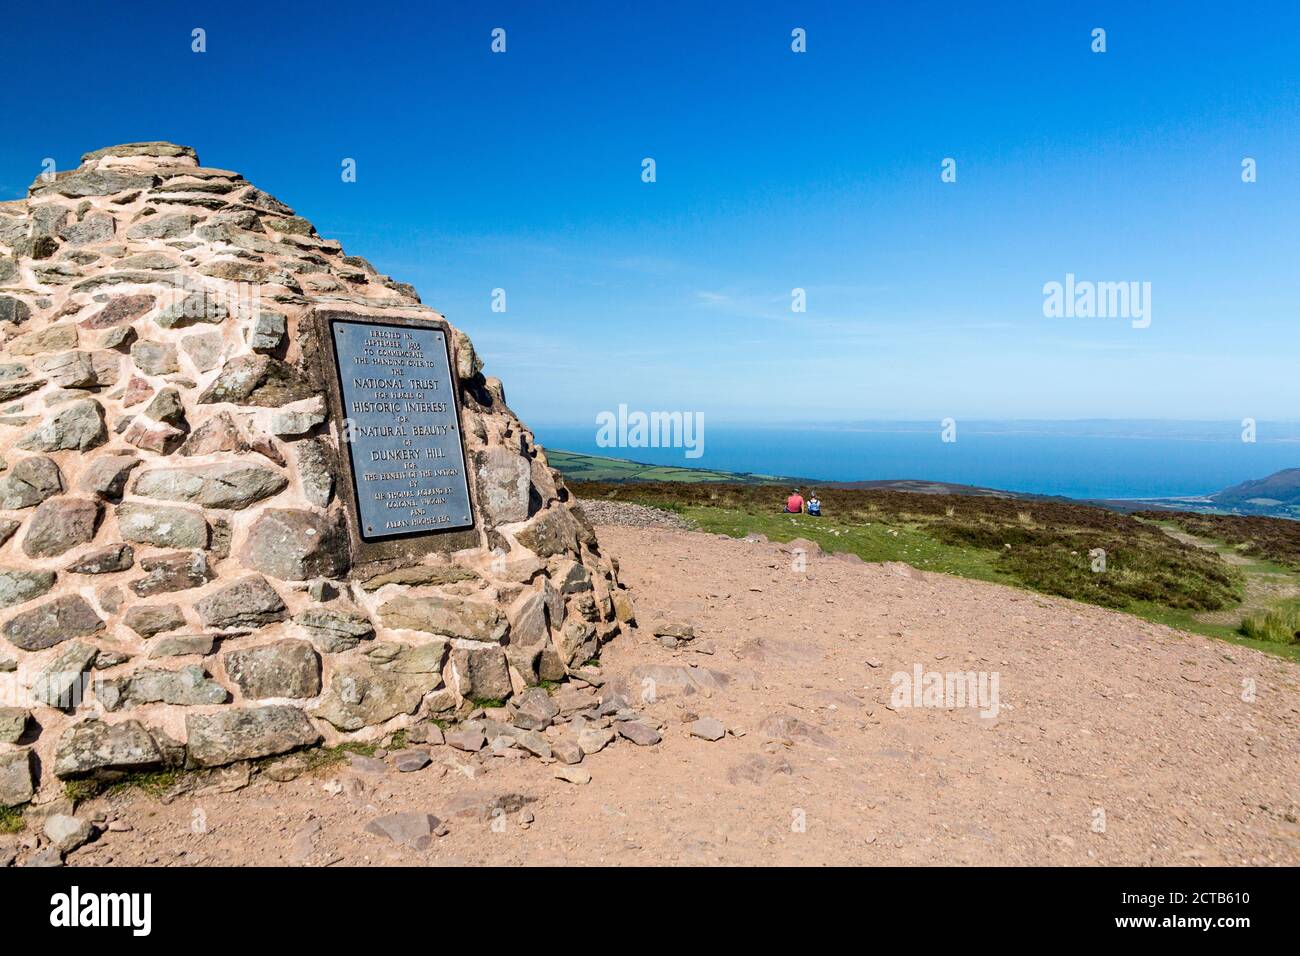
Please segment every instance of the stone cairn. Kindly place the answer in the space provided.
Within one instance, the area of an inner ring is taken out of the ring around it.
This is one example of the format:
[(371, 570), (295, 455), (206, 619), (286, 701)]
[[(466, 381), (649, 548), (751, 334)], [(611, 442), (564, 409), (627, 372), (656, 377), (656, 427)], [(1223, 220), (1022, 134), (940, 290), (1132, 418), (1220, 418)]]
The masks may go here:
[(443, 318), (421, 304), (413, 288), (384, 275), (234, 172), (200, 166), (192, 148), (144, 142), (89, 152), (78, 169), (37, 179), (24, 200), (0, 203), (0, 738), (0, 808), (56, 797), (60, 781), (181, 767), (212, 768), (350, 740), (379, 741), (404, 728), (423, 741), (453, 722), (465, 750), (495, 740), (550, 757), (543, 730), (560, 708), (545, 688), (576, 677), (556, 698), (600, 684), (587, 663), (633, 614), (589, 523), (460, 331), (449, 330), (476, 528), (450, 549), (359, 564), (349, 546), (338, 423), (326, 409), (314, 312), (343, 310), (361, 317)]

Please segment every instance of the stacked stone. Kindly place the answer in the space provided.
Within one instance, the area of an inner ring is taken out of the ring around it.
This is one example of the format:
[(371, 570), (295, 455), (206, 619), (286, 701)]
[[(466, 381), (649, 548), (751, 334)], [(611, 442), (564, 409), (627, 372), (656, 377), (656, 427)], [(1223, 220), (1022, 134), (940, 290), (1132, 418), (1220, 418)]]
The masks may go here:
[(330, 420), (323, 395), (316, 311), (348, 311), (363, 317), (443, 318), (420, 304), (414, 290), (318, 235), (310, 223), (233, 172), (201, 166), (191, 148), (144, 142), (89, 152), (78, 169), (35, 181), (26, 199), (0, 204), (0, 705), (0, 807), (21, 804), (53, 791), (52, 780), (179, 766), (214, 767), (352, 737), (375, 739), (432, 716), (452, 718), (567, 675), (595, 656), (632, 612), (585, 518), (460, 331), (450, 330), (471, 492), (478, 520), (471, 546), (361, 565), (349, 554), (348, 514), (338, 495), (340, 422)]

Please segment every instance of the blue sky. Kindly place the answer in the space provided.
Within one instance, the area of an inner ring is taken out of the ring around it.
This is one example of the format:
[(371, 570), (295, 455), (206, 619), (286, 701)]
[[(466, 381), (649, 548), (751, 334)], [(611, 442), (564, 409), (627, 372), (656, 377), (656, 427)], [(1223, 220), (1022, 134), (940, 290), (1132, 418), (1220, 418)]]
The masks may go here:
[[(386, 272), (416, 285), (425, 301), (467, 330), (527, 422), (585, 424), (615, 406), (702, 411), (714, 421), (1027, 418), (1295, 419), (1300, 408), (1300, 229), (1300, 7), (1293, 3), (1224, 4), (468, 3), (418, 5), (338, 4), (140, 4), (13, 5), (6, 14), (7, 131), (0, 143), (0, 196), (18, 197), (50, 156), (64, 169), (87, 150), (119, 142), (163, 138), (195, 146), (205, 164), (236, 169)], [(1152, 283), (1151, 327), (1135, 330), (1126, 319), (1045, 319), (1042, 285), (1066, 277)], [(807, 54), (790, 52), (792, 28), (807, 29)], [(1240, 161), (1257, 159), (1258, 183), (1241, 183)], [(1090, 52), (1092, 28), (1107, 29), (1107, 53)], [(207, 53), (190, 52), (192, 28), (207, 30)], [(507, 53), (490, 52), (492, 28), (507, 30)], [(957, 160), (957, 183), (939, 181), (944, 157)], [(807, 289), (807, 313), (790, 312), (794, 287)], [(657, 183), (641, 182), (642, 158), (656, 159)], [(342, 159), (357, 160), (357, 182), (341, 181)], [(507, 313), (490, 311), (496, 287), (506, 289)]]

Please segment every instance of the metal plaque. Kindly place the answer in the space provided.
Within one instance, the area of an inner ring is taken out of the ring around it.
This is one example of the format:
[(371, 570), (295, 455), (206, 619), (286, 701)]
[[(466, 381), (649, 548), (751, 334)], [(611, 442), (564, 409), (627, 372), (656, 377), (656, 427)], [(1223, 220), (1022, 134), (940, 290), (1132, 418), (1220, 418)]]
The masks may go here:
[(439, 327), (330, 319), (330, 325), (343, 408), (340, 429), (349, 452), (360, 537), (368, 541), (472, 527), (473, 521), (446, 334)]

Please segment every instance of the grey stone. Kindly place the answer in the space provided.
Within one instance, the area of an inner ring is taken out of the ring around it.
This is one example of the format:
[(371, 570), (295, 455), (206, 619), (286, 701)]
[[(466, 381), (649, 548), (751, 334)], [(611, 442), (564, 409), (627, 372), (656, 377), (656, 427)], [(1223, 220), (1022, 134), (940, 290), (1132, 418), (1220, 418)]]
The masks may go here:
[(163, 764), (164, 756), (158, 744), (140, 722), (129, 720), (111, 725), (92, 719), (71, 726), (63, 732), (56, 747), (54, 759), (54, 775), (61, 779), (71, 779), (106, 770), (125, 771), (153, 769)]
[(0, 402), (8, 402), (28, 394), (42, 387), (43, 383), (39, 380), (29, 380), (27, 381), (12, 381), (0, 383)]
[(91, 841), (97, 832), (92, 822), (79, 817), (58, 813), (54, 813), (46, 817), (43, 826), (43, 831), (48, 840), (62, 853), (70, 853)]
[(56, 576), (53, 571), (18, 569), (20, 568), (0, 568), (0, 608), (13, 606), (35, 598), (45, 593), (53, 586)]
[(441, 822), (438, 818), (426, 813), (412, 812), (401, 812), (373, 818), (364, 828), (369, 833), (386, 838), (402, 846), (417, 850), (425, 850), (432, 844), (435, 831), (441, 827)]
[(142, 253), (131, 255), (114, 263), (114, 269), (131, 270), (160, 271), (174, 270), (177, 266), (176, 259), (160, 251), (148, 251)]
[(377, 664), (366, 661), (347, 661), (336, 664), (329, 685), (315, 714), (343, 731), (355, 731), (367, 726), (381, 723), (401, 714), (412, 714), (418, 708), (424, 695), (438, 687), (442, 682), (440, 666), (424, 671), (405, 672), (393, 669), (393, 664)]
[(99, 311), (78, 323), (80, 327), (90, 329), (99, 329), (120, 327), (135, 320), (148, 313), (155, 305), (157, 300), (155, 296), (147, 294), (116, 295)]
[(286, 317), (282, 314), (266, 310), (262, 310), (258, 315), (249, 331), (248, 340), (249, 345), (254, 351), (265, 352), (271, 352), (277, 349), (284, 341), (287, 327), (286, 322)]
[(165, 375), (179, 371), (175, 347), (168, 344), (140, 340), (133, 343), (130, 354), (135, 365), (146, 375)]
[[(31, 312), (30, 307), (23, 301), (13, 297), (5, 296), (0, 298), (0, 323), (7, 323), (16, 326), (23, 324), (30, 318)], [(47, 349), (37, 349), (37, 351), (44, 351)], [(13, 354), (23, 354), (17, 352)]]
[(584, 752), (577, 743), (572, 740), (565, 739), (557, 741), (552, 744), (552, 755), (564, 764), (573, 765), (581, 763), (584, 757)]
[(273, 643), (229, 652), (224, 657), (226, 672), (237, 685), (245, 698), (285, 698), (302, 699), (315, 697), (321, 692), (320, 660), (310, 644), (300, 640), (284, 640)]
[(119, 193), (144, 191), (159, 182), (155, 175), (131, 170), (78, 169), (67, 173), (58, 174), (52, 182), (39, 177), (29, 189), (30, 195), (60, 195), (72, 198), (115, 195)]
[(381, 759), (360, 754), (351, 754), (348, 759), (350, 768), (363, 773), (377, 775), (383, 775), (388, 773), (389, 769), (388, 765)]
[(103, 407), (92, 398), (73, 402), (45, 422), (21, 441), (17, 447), (27, 450), (50, 452), (64, 450), (76, 450), (85, 451), (103, 444), (107, 439)]
[(0, 519), (0, 545), (6, 543), (16, 532), (21, 525), (21, 522), (15, 519)]
[(590, 659), (596, 654), (598, 647), (595, 628), (589, 623), (571, 618), (560, 631), (556, 644), (556, 648), (563, 662), (571, 667), (581, 664)]
[(480, 493), (479, 504), (487, 513), (493, 524), (503, 524), (522, 521), (528, 517), (531, 479), (531, 465), (529, 459), (507, 447), (493, 446), (476, 454)]
[(183, 403), (177, 390), (173, 388), (164, 388), (157, 393), (145, 409), (144, 414), (155, 420), (178, 426), (185, 422), (185, 412)]
[(196, 467), (156, 469), (144, 472), (135, 480), (132, 491), (141, 497), (197, 504), (207, 508), (240, 509), (277, 493), (287, 487), (288, 481), (283, 475), (265, 468), (235, 463), (223, 463)]
[(690, 735), (710, 741), (716, 741), (722, 739), (726, 733), (725, 726), (719, 721), (713, 718), (700, 718), (690, 724)]
[(219, 590), (198, 602), (195, 606), (204, 625), (210, 628), (250, 627), (255, 628), (288, 618), (288, 613), (285, 604), (274, 588), (261, 575), (249, 575)]
[(552, 759), (552, 749), (546, 738), (536, 731), (526, 730), (518, 730), (510, 735), (519, 747), (527, 752), (544, 760)]
[(86, 601), (78, 595), (65, 595), (26, 611), (20, 612), (3, 625), (3, 633), (11, 643), (23, 650), (32, 651), (45, 649), (73, 638), (84, 637), (103, 629), (104, 623)]
[(262, 512), (249, 529), (239, 558), (245, 566), (283, 580), (306, 580), (319, 577), (336, 578), (346, 571), (349, 561), (346, 534), (335, 519), (309, 511), (268, 508)]
[(107, 330), (97, 342), (97, 348), (104, 350), (125, 350), (139, 338), (134, 328), (127, 326)]
[(680, 622), (657, 621), (652, 623), (650, 627), (651, 632), (657, 637), (669, 637), (681, 641), (689, 641), (694, 640), (695, 636), (694, 628), (688, 624)]
[(40, 868), (60, 868), (64, 866), (63, 855), (53, 845), (48, 845), (29, 856), (23, 863), (23, 867)]
[(86, 689), (84, 677), (94, 663), (98, 651), (96, 647), (77, 641), (71, 641), (60, 648), (59, 652), (37, 677), (32, 688), (32, 698), (51, 707), (67, 710), (78, 707), (84, 698)]
[(189, 436), (179, 450), (181, 456), (206, 455), (227, 452), (242, 452), (247, 450), (248, 446), (241, 436), (233, 418), (226, 412), (220, 412), (202, 425)]
[(193, 664), (174, 670), (143, 668), (123, 678), (105, 680), (98, 686), (97, 695), (99, 700), (109, 712), (136, 706), (159, 703), (181, 706), (216, 705), (226, 703), (230, 698), (228, 691), (209, 676), (199, 664)]
[(553, 555), (578, 554), (578, 523), (566, 507), (557, 505), (537, 515), (515, 535), (520, 544), (534, 552), (538, 557), (545, 558)]
[(205, 548), (208, 543), (208, 526), (201, 512), (185, 508), (149, 505), (136, 503), (126, 503), (118, 506), (116, 510), (120, 534), (127, 541), (161, 547), (184, 548)]
[(463, 698), (473, 700), (505, 700), (512, 694), (512, 688), (504, 652), (500, 645), (459, 642), (452, 648), (450, 659), (457, 690)]
[(127, 425), (123, 437), (126, 442), (142, 449), (162, 455), (169, 454), (184, 439), (184, 433), (181, 429), (163, 422), (153, 421), (144, 416), (138, 416), (128, 422), (124, 419), (121, 424)]
[(361, 583), (365, 591), (374, 591), (393, 583), (410, 586), (429, 585), (441, 585), (478, 579), (478, 575), (469, 569), (445, 561), (440, 563), (408, 566), (377, 574)]
[(93, 540), (102, 508), (97, 500), (65, 497), (47, 499), (39, 505), (28, 522), (22, 545), (25, 554), (34, 558), (57, 556), (78, 545)]
[(444, 735), (446, 744), (456, 749), (468, 752), (478, 752), (486, 745), (486, 737), (482, 732), (468, 729), (447, 730)]
[(138, 597), (146, 597), (157, 594), (179, 591), (201, 586), (211, 580), (212, 576), (206, 557), (202, 551), (195, 550), (170, 553), (142, 558), (140, 565), (146, 576), (131, 582), (130, 588)]
[(615, 732), (610, 729), (592, 726), (588, 726), (579, 731), (577, 741), (579, 747), (586, 756), (597, 753), (607, 746), (614, 740)]
[(398, 752), (393, 755), (394, 765), (399, 772), (407, 773), (419, 771), (431, 763), (431, 757), (428, 751), (420, 748), (410, 748)]
[(227, 362), (214, 383), (197, 399), (200, 404), (225, 402), (260, 407), (276, 407), (313, 397), (318, 392), (294, 367), (266, 355), (256, 354), (236, 357)]
[(148, 654), (149, 658), (161, 658), (191, 656), (206, 656), (212, 653), (216, 640), (215, 634), (182, 634), (156, 638), (150, 642)]
[(0, 743), (11, 744), (16, 744), (25, 732), (30, 718), (30, 713), (26, 708), (8, 707), (0, 707)]
[(91, 574), (112, 573), (131, 569), (134, 564), (134, 550), (129, 544), (117, 543), (105, 546), (86, 553), (80, 558), (71, 563), (66, 569), (70, 573)]
[(517, 708), (513, 720), (515, 726), (530, 730), (542, 730), (549, 726), (559, 711), (546, 690), (540, 687), (533, 687), (524, 691), (517, 699)]
[(151, 239), (168, 239), (184, 237), (193, 230), (195, 219), (193, 215), (183, 213), (181, 214), (155, 215), (147, 218), (129, 228), (126, 235), (130, 239), (144, 240)]
[(107, 670), (125, 663), (131, 659), (131, 655), (118, 649), (107, 649), (101, 648), (93, 666), (93, 670)]
[(132, 469), (140, 463), (140, 459), (132, 455), (104, 455), (93, 460), (87, 465), (80, 478), (79, 489), (110, 501), (118, 501), (122, 497), (127, 479)]
[[(68, 322), (49, 326), (14, 337), (6, 343), (6, 351), (13, 356), (29, 355), (75, 348), (78, 343), (78, 332), (76, 327)], [(0, 321), (10, 322), (17, 325), (29, 318), (30, 311), (24, 302), (8, 298), (0, 298)]]
[(215, 368), (220, 360), (222, 348), (224, 343), (220, 332), (210, 331), (208, 332), (198, 332), (186, 336), (181, 339), (181, 348), (188, 355), (198, 371), (205, 372)]
[[(125, 598), (122, 588), (113, 585), (99, 589), (96, 596), (101, 608), (108, 614), (114, 614), (120, 609)], [(103, 661), (103, 654), (99, 660)]]
[(390, 600), (380, 607), (379, 613), (384, 624), (389, 627), (415, 630), (478, 641), (498, 641), (506, 635), (509, 623), (496, 605), (453, 596), (433, 594), (419, 596), (401, 595)]
[(512, 603), (507, 613), (511, 646), (530, 647), (546, 644), (549, 640), (549, 633), (547, 625), (545, 594), (539, 590), (531, 590), (523, 593)]
[(29, 802), (35, 794), (35, 764), (31, 749), (25, 749), (0, 753), (0, 807), (9, 807), (18, 806)]
[(577, 785), (584, 785), (590, 783), (592, 779), (591, 773), (584, 768), (573, 766), (562, 766), (555, 769), (554, 776), (558, 779)]
[[(14, 246), (14, 253), (16, 257), (37, 260), (49, 259), (58, 251), (59, 243), (53, 236), (62, 225), (61, 221), (57, 224), (53, 224), (46, 230), (42, 230), (31, 236), (18, 241)], [(60, 220), (66, 219), (66, 212), (60, 212)]]
[(305, 713), (296, 707), (284, 705), (269, 705), (258, 707), (229, 709), (206, 715), (190, 715), (186, 716), (188, 759), (199, 767), (221, 766), (240, 760), (248, 760), (281, 754), (319, 743), (322, 736), (311, 724)]
[(313, 607), (305, 609), (293, 618), (295, 622), (306, 630), (313, 643), (323, 653), (336, 653), (353, 649), (363, 641), (374, 636), (374, 627), (369, 618), (359, 611), (336, 608)]
[(272, 416), (269, 427), (270, 432), (276, 436), (289, 437), (304, 435), (325, 421), (327, 415), (322, 402), (311, 408), (279, 411)]
[(306, 498), (310, 504), (323, 508), (327, 506), (332, 498), (334, 489), (334, 472), (331, 463), (331, 456), (324, 442), (319, 439), (307, 439), (296, 444), (298, 472)]
[(164, 604), (162, 605), (137, 605), (128, 609), (123, 617), (122, 623), (142, 637), (149, 638), (163, 632), (175, 630), (185, 625), (185, 619), (180, 607), (174, 604)]
[(591, 591), (593, 587), (590, 573), (585, 566), (575, 561), (564, 560), (557, 563), (555, 570), (552, 576), (552, 581), (563, 595), (579, 594)]
[(70, 245), (77, 246), (107, 243), (114, 238), (116, 226), (112, 217), (104, 214), (90, 214), (79, 222), (64, 226), (60, 231), (61, 238)]
[(34, 361), (37, 368), (51, 384), (65, 388), (82, 388), (94, 386), (98, 383), (94, 365), (89, 354), (82, 351), (71, 351), (39, 357)]
[(637, 720), (618, 722), (615, 729), (619, 735), (639, 746), (651, 746), (659, 743), (662, 739), (659, 733), (653, 728)]
[(184, 161), (188, 160), (197, 164), (198, 158), (193, 148), (164, 141), (145, 141), (105, 147), (83, 154), (81, 158), (83, 165), (88, 165), (110, 157), (125, 158), (142, 157), (177, 160), (187, 174), (194, 175), (199, 171), (197, 167), (182, 166)]
[(417, 724), (409, 729), (407, 739), (413, 743), (439, 746), (445, 743), (442, 730), (438, 725), (431, 722)]

